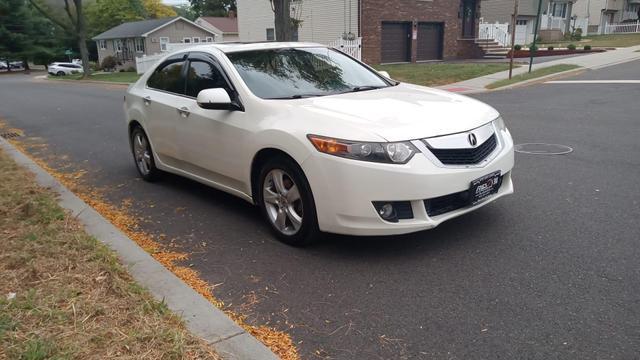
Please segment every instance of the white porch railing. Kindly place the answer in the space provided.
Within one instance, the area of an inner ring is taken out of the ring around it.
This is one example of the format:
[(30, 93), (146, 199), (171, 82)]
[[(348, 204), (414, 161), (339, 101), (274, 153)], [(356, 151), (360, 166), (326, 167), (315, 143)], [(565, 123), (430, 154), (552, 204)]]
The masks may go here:
[(327, 44), (329, 46), (337, 49), (361, 61), (361, 56), (362, 48), (361, 44), (363, 38), (359, 37), (353, 40), (347, 40), (340, 38)]
[(604, 29), (604, 34), (612, 34), (635, 33), (640, 33), (640, 19), (634, 23), (610, 24), (605, 24)]
[(492, 23), (485, 23), (481, 22), (479, 25), (479, 34), (478, 38), (485, 40), (494, 40), (502, 46), (506, 47), (510, 46), (509, 24)]
[(562, 31), (564, 33), (566, 26), (566, 19), (561, 17), (547, 16), (541, 16), (540, 29), (543, 30), (558, 29)]

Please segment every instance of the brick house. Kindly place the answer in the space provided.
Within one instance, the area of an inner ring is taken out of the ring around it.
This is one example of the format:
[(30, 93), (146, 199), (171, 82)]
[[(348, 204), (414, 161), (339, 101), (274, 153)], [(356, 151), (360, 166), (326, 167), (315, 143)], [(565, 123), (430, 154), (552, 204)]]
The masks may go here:
[[(301, 22), (297, 35), (299, 41), (309, 41), (327, 44), (331, 41), (340, 38), (362, 38), (362, 60), (370, 64), (404, 62), (413, 62), (448, 59), (481, 57), (482, 53), (476, 43), (480, 13), (480, 0), (339, 0), (307, 1), (291, 1), (292, 12)], [(273, 13), (267, 0), (237, 0), (240, 41), (258, 41), (273, 40)]]

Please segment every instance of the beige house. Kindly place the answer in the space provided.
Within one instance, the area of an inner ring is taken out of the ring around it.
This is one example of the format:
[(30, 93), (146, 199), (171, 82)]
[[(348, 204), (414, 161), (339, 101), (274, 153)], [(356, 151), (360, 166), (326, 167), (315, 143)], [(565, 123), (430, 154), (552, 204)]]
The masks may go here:
[(232, 11), (229, 17), (200, 17), (193, 22), (215, 33), (216, 35), (214, 41), (217, 42), (235, 42), (240, 41), (238, 29), (238, 20)]
[(136, 66), (135, 57), (157, 54), (167, 51), (167, 43), (192, 43), (213, 42), (216, 34), (210, 30), (181, 17), (166, 18), (124, 23), (106, 31), (92, 38), (97, 44), (99, 64), (108, 56), (114, 56), (118, 64), (116, 68), (125, 69)]

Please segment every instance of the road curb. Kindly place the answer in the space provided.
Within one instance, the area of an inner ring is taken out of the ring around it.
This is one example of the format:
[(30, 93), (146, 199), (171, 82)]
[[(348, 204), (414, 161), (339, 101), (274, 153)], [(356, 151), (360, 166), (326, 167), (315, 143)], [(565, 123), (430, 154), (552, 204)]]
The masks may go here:
[(82, 80), (60, 79), (51, 79), (46, 76), (41, 77), (39, 76), (32, 77), (37, 81), (47, 81), (60, 83), (71, 84), (92, 84), (113, 85), (118, 86), (127, 87), (133, 83), (115, 82), (104, 81), (94, 80)]
[(550, 78), (566, 76), (573, 75), (573, 74), (589, 70), (589, 69), (582, 67), (577, 68), (568, 70), (560, 72), (554, 73), (531, 79), (526, 80), (500, 87), (492, 89), (486, 89), (486, 88), (482, 91), (474, 92), (477, 93), (491, 92), (510, 89), (528, 85), (535, 83), (541, 82), (549, 79)]
[(34, 173), (36, 181), (40, 186), (51, 189), (59, 195), (58, 200), (59, 205), (67, 210), (82, 223), (87, 232), (116, 252), (119, 258), (136, 281), (151, 292), (157, 300), (162, 301), (175, 313), (182, 317), (188, 329), (195, 335), (203, 339), (213, 347), (223, 359), (235, 359), (278, 360), (277, 356), (263, 344), (244, 330), (219, 309), (183, 282), (171, 272), (164, 267), (132, 240), (28, 157), (6, 140), (0, 137), (0, 146), (16, 163)]

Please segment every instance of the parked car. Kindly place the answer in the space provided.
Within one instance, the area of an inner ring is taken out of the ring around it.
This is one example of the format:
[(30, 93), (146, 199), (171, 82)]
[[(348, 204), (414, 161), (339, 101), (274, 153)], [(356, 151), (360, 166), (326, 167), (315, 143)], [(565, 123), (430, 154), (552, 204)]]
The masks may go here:
[(8, 66), (6, 62), (0, 61), (0, 70), (7, 70)]
[(48, 73), (52, 75), (61, 76), (80, 73), (83, 73), (83, 68), (81, 64), (77, 64), (64, 62), (55, 62), (48, 65)]
[(127, 90), (124, 106), (132, 153), (139, 173), (146, 180), (153, 181), (164, 171), (179, 174), (237, 196), (257, 205), (277, 237), (286, 243), (300, 245), (310, 242), (320, 231), (356, 235), (394, 235), (433, 228), (444, 221), (477, 209), (513, 191), (511, 172), (514, 162), (513, 140), (497, 110), (477, 100), (435, 89), (397, 82), (339, 51), (315, 44), (274, 42), (254, 44), (217, 44), (182, 50), (165, 57)]

